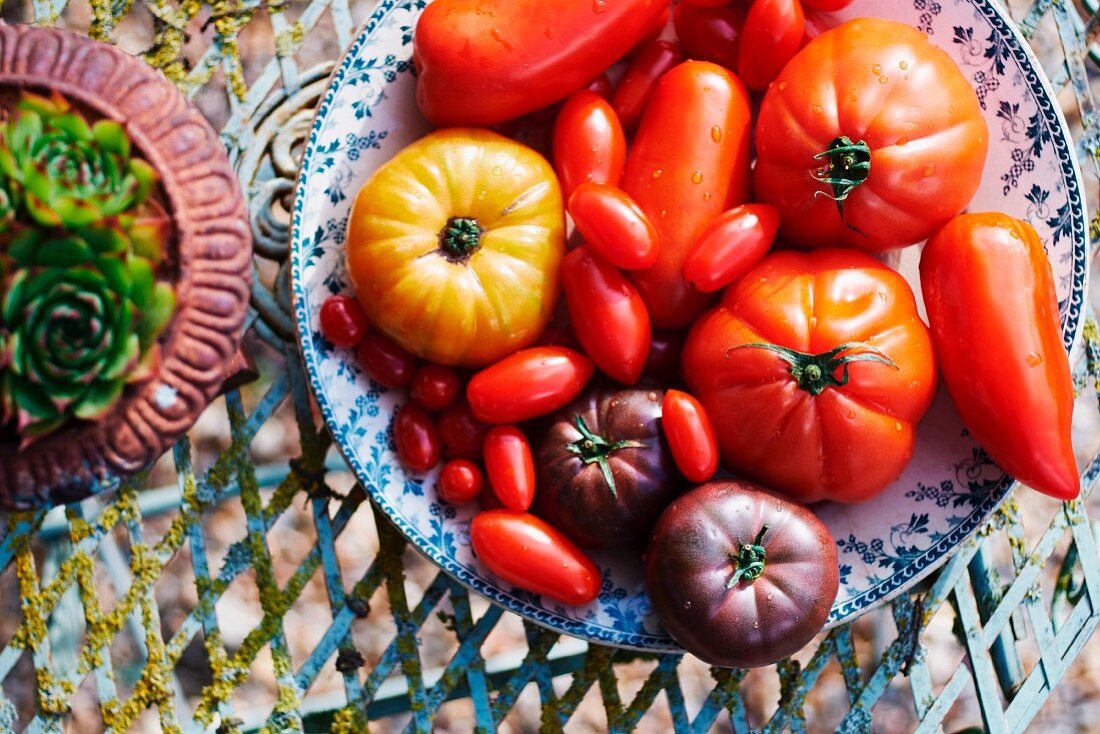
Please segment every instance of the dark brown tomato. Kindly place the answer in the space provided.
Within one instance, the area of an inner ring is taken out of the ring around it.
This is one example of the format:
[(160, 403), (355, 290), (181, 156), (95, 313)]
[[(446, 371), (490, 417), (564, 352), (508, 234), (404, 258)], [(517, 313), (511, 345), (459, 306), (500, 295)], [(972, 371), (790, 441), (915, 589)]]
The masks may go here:
[(604, 548), (633, 542), (646, 537), (660, 513), (684, 486), (660, 427), (663, 392), (655, 389), (617, 389), (597, 386), (551, 417), (537, 450), (536, 464), (538, 474), (536, 498), (537, 512), (583, 548)]
[(645, 556), (647, 592), (661, 624), (685, 649), (710, 664), (723, 667), (756, 667), (768, 665), (797, 652), (822, 629), (838, 590), (838, 564), (835, 540), (811, 511), (747, 482), (717, 481), (700, 486), (675, 500), (659, 518)]

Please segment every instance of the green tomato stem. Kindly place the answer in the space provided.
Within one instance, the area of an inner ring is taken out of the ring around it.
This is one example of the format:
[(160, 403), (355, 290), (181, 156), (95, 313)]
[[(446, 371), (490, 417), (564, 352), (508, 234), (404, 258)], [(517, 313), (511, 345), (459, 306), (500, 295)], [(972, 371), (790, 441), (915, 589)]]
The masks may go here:
[(579, 457), (585, 465), (597, 463), (613, 498), (618, 499), (617, 489), (612, 471), (608, 459), (614, 452), (626, 448), (645, 448), (644, 444), (640, 442), (631, 440), (623, 440), (612, 442), (590, 430), (581, 415), (577, 414), (575, 418), (575, 424), (582, 438), (566, 446), (567, 450)]
[(762, 543), (764, 536), (768, 529), (766, 523), (761, 528), (753, 543), (749, 546), (739, 543), (738, 554), (729, 558), (735, 565), (734, 573), (725, 588), (732, 589), (743, 580), (750, 585), (763, 574), (766, 566), (766, 550)]
[(483, 232), (476, 219), (465, 217), (451, 217), (439, 234), (440, 246), (448, 259), (459, 261), (466, 261), (480, 246), (480, 238)]
[[(790, 374), (797, 380), (799, 387), (814, 396), (820, 395), (826, 388), (846, 386), (850, 379), (849, 370), (850, 364), (857, 362), (873, 362), (886, 365), (896, 370), (900, 369), (897, 364), (875, 347), (861, 342), (849, 342), (823, 353), (815, 355), (806, 353), (769, 343), (749, 343), (728, 349), (727, 354), (739, 349), (755, 348), (770, 351), (790, 365)], [(842, 371), (840, 377), (836, 374), (838, 370)], [(851, 353), (854, 349), (860, 351)]]
[[(831, 186), (833, 194), (817, 191), (818, 195), (827, 196), (836, 202), (841, 219), (844, 220), (844, 203), (848, 197), (856, 188), (867, 180), (871, 171), (871, 150), (864, 140), (854, 142), (846, 136), (839, 136), (831, 142), (828, 149), (814, 156), (814, 160), (825, 160), (825, 165), (812, 172), (813, 177), (820, 182)], [(848, 227), (856, 231), (860, 231), (845, 221)]]

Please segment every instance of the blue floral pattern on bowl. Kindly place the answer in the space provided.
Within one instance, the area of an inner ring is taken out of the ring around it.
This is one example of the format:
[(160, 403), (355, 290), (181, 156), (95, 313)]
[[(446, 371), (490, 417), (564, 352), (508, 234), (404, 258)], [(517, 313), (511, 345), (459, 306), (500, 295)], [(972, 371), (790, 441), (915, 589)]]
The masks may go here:
[[(639, 548), (595, 554), (604, 576), (599, 599), (585, 607), (571, 607), (509, 586), (490, 574), (471, 553), (468, 529), (473, 509), (442, 504), (435, 495), (435, 473), (409, 474), (396, 461), (392, 437), (392, 417), (406, 395), (374, 386), (360, 371), (351, 351), (332, 347), (321, 337), (316, 313), (330, 294), (349, 291), (343, 255), (348, 215), (355, 193), (377, 167), (430, 129), (416, 110), (411, 37), (424, 0), (382, 0), (341, 63), (322, 102), (310, 134), (296, 192), (292, 232), (292, 286), (300, 343), (311, 384), (327, 423), (347, 461), (382, 510), (422, 553), (463, 583), (509, 609), (556, 630), (603, 643), (656, 651), (679, 650), (657, 623), (644, 591)], [(820, 27), (861, 15), (888, 17), (915, 25), (955, 58), (979, 95), (991, 133), (990, 152), (982, 185), (970, 210), (1002, 210), (1033, 223), (1044, 241), (1055, 273), (1066, 349), (1079, 336), (1087, 273), (1087, 237), (1080, 179), (1066, 125), (1036, 61), (1006, 14), (990, 0), (858, 0), (841, 13), (814, 19)], [(999, 506), (1013, 485), (968, 435), (943, 389), (918, 431), (917, 455), (902, 476), (879, 499), (854, 507), (825, 502), (815, 508), (837, 537), (842, 585), (828, 624), (839, 625), (896, 595), (932, 571)], [(914, 284), (920, 249), (911, 247), (887, 259)]]

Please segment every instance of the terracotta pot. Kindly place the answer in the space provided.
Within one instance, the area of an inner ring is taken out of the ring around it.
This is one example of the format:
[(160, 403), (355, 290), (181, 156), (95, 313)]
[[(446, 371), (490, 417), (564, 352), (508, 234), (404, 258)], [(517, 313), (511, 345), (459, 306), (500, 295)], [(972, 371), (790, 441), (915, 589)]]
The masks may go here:
[(217, 133), (171, 83), (144, 62), (108, 45), (63, 30), (0, 25), (0, 100), (10, 100), (22, 88), (41, 93), (54, 89), (89, 114), (122, 122), (138, 152), (160, 172), (163, 200), (174, 221), (174, 235), (167, 257), (174, 273), (178, 308), (161, 339), (161, 361), (150, 380), (129, 387), (114, 408), (99, 423), (73, 423), (20, 451), (11, 437), (0, 437), (0, 510), (27, 509), (74, 501), (116, 486), (120, 478), (152, 463), (188, 429), (221, 388), (225, 368), (237, 349), (249, 301), (252, 246), (244, 199)]

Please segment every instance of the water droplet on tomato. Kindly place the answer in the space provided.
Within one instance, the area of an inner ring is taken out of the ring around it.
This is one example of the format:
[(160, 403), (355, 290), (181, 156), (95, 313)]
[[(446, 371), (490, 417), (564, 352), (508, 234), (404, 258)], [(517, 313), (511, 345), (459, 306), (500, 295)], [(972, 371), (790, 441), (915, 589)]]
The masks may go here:
[(566, 569), (569, 568), (569, 564), (567, 562), (563, 562), (561, 567)]
[(1026, 356), (1026, 363), (1031, 367), (1035, 367), (1040, 365), (1043, 361), (1042, 356), (1037, 353), (1032, 352)]
[(923, 172), (925, 177), (931, 177), (935, 172), (936, 168), (935, 164), (930, 164), (925, 167)]
[(656, 402), (658, 399), (658, 395), (654, 392), (650, 392), (647, 394), (647, 398), (652, 402)]
[(512, 50), (512, 44), (507, 40), (502, 31), (498, 28), (492, 28), (489, 34), (498, 42), (508, 50)]
[(661, 210), (659, 214), (659, 219), (664, 219), (667, 215), (667, 210)]
[(502, 175), (503, 171), (502, 167), (498, 165), (492, 167), (491, 172), (492, 175)]
[(903, 428), (903, 426), (901, 422), (896, 420), (895, 425), (895, 431), (898, 432), (902, 432)]
[(849, 419), (853, 419), (857, 416), (854, 410), (850, 410), (847, 414), (847, 418)]
[(603, 13), (607, 8), (607, 0), (593, 0), (592, 6), (593, 12), (598, 13)]
[(692, 175), (692, 179), (693, 183), (697, 184), (701, 183), (703, 179), (703, 175), (701, 171), (695, 171)]
[(759, 629), (760, 624), (758, 619), (757, 621), (756, 619), (753, 624), (754, 629)]
[(710, 201), (712, 197), (712, 196), (711, 192), (705, 192), (703, 197), (705, 201)]
[(819, 479), (820, 483), (824, 485), (832, 485), (835, 481), (835, 476), (827, 473), (820, 475)]
[(785, 90), (788, 86), (788, 83), (784, 81), (779, 83), (778, 88), (781, 91)]
[(878, 298), (885, 304), (888, 300), (888, 295), (885, 291), (881, 291), (877, 293)]
[(817, 115), (821, 115), (823, 113), (823, 109), (821, 105), (815, 104), (811, 108), (813, 113)]
[(720, 142), (722, 138), (722, 131), (720, 127), (716, 125), (711, 128), (711, 137), (714, 142)]
[(871, 67), (871, 72), (877, 76), (881, 76), (883, 70), (881, 65), (876, 64)]
[(693, 607), (691, 601), (685, 601), (683, 605), (684, 610), (689, 610)]
[(907, 137), (902, 137), (897, 140), (896, 145), (900, 146), (904, 146), (908, 144), (909, 140)]
[(770, 593), (766, 594), (766, 598), (769, 602), (770, 601), (774, 599), (774, 595), (773, 593)]
[(545, 30), (545, 35), (547, 39), (553, 39), (556, 33), (556, 29), (552, 26), (548, 26)]
[(884, 76), (880, 76), (878, 80), (880, 84), (886, 84), (889, 80), (888, 76), (882, 75)]
[(907, 61), (903, 60), (899, 62), (899, 68), (904, 71), (908, 69), (909, 65)]
[(704, 92), (708, 92), (712, 89), (711, 85), (704, 85), (703, 90)]
[(660, 176), (663, 174), (663, 170), (658, 168), (659, 169), (654, 169), (652, 173), (652, 178), (656, 179), (661, 177)]

